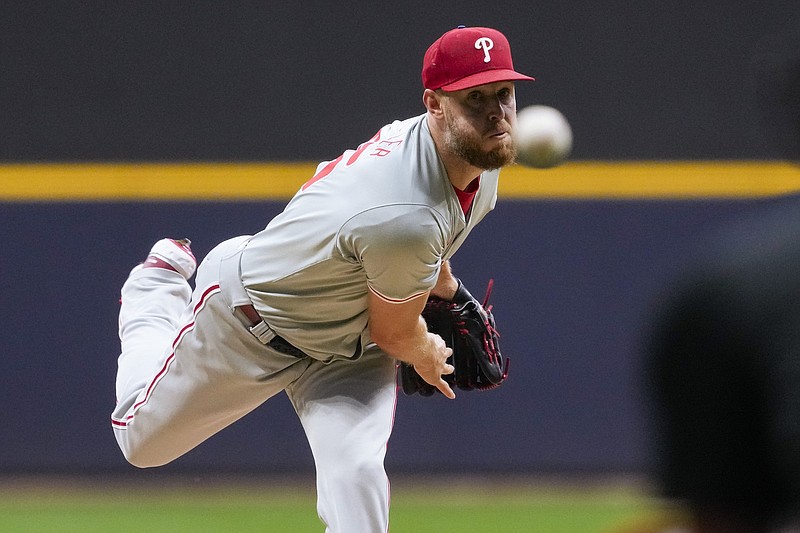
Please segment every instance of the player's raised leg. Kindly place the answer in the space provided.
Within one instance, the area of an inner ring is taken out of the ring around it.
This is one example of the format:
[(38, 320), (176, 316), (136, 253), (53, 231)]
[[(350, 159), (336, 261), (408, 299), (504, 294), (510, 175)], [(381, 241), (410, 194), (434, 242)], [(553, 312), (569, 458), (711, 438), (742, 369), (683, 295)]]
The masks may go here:
[(317, 473), (318, 512), (329, 533), (371, 533), (387, 531), (389, 515), (389, 483), (384, 467), (386, 448), (392, 429), (396, 400), (396, 362), (376, 349), (368, 350), (358, 361), (337, 361), (327, 365), (316, 361), (287, 391), (305, 430), (314, 456)]
[[(160, 466), (179, 457), (222, 429), (240, 418), (283, 389), (305, 369), (309, 362), (292, 356), (272, 352), (253, 336), (233, 312), (219, 283), (220, 260), (243, 240), (237, 239), (222, 243), (209, 253), (200, 267), (190, 305), (186, 305), (188, 285), (181, 275), (168, 269), (143, 267), (132, 274), (123, 292), (124, 311), (121, 320), (123, 351), (118, 382), (122, 395), (112, 415), (112, 427), (121, 450), (131, 464), (141, 467)], [(134, 300), (126, 306), (125, 299)]]
[(192, 290), (188, 282), (195, 272), (196, 260), (190, 248), (188, 240), (162, 239), (153, 246), (144, 262), (133, 269), (121, 290), (121, 306), (119, 318), (119, 333), (121, 344), (116, 385), (117, 403), (130, 403), (161, 365), (172, 340), (190, 301)]

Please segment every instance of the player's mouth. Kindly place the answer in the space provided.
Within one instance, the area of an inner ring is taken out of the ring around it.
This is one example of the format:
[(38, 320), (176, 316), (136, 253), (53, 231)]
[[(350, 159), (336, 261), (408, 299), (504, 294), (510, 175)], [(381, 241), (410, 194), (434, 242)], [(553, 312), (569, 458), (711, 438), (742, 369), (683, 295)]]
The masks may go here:
[(493, 130), (488, 133), (488, 137), (500, 139), (510, 135), (509, 131), (505, 130)]
[(504, 130), (502, 131), (497, 131), (493, 133), (488, 136), (487, 141), (493, 146), (506, 146), (512, 142), (511, 135), (509, 131)]
[(505, 124), (501, 123), (497, 123), (487, 130), (486, 135), (488, 137), (500, 139), (510, 135), (510, 128)]

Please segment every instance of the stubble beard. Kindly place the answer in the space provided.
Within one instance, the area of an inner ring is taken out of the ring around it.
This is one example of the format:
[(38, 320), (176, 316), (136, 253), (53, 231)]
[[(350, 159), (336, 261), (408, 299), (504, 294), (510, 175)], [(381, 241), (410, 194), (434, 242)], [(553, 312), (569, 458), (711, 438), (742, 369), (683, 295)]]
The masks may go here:
[(473, 166), (485, 170), (492, 170), (501, 168), (515, 161), (517, 153), (514, 142), (508, 141), (491, 150), (487, 151), (481, 148), (481, 139), (455, 122), (451, 117), (447, 117), (447, 127), (444, 137), (444, 143), (450, 151)]

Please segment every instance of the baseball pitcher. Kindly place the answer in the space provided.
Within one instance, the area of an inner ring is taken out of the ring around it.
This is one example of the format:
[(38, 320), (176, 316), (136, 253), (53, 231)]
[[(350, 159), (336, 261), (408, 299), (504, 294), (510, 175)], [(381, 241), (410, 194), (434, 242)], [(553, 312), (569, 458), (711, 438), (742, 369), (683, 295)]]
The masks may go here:
[(197, 267), (188, 240), (163, 239), (154, 245), (144, 263), (135, 267), (122, 287), (119, 326), (121, 344), (112, 427), (126, 460), (142, 468), (171, 462), (280, 392), (287, 394), (304, 428), (317, 467), (318, 513), (329, 533), (387, 532), (389, 511), (389, 485), (383, 463), (396, 405), (398, 362), (402, 363), (402, 389), (408, 393), (439, 394), (454, 399), (454, 389), (494, 388), (505, 379), (508, 368), (500, 354), (490, 306), (475, 300), (451, 272), (449, 260), (480, 221), (495, 207), (499, 169), (514, 161), (515, 81), (533, 79), (514, 70), (508, 40), (495, 29), (458, 27), (437, 39), (424, 56), (422, 73), (425, 114), (383, 126), (368, 141), (321, 165), (278, 216), (259, 232), (225, 241), (213, 249), (197, 268), (194, 291), (188, 282)]

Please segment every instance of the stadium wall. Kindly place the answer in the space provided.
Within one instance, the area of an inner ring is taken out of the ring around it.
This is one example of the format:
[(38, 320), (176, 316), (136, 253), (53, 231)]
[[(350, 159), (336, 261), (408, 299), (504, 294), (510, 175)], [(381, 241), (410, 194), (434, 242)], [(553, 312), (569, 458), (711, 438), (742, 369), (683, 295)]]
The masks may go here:
[[(505, 352), (512, 359), (511, 378), (502, 388), (486, 393), (460, 393), (458, 401), (400, 397), (387, 463), (395, 471), (463, 471), (476, 468), (514, 472), (636, 472), (645, 469), (649, 460), (646, 391), (640, 372), (642, 340), (651, 311), (672, 274), (694, 252), (698, 235), (728, 219), (745, 216), (773, 203), (788, 200), (800, 186), (800, 170), (780, 163), (576, 163), (547, 171), (509, 168), (498, 205), (453, 260), (456, 272), (478, 295), (490, 277), (496, 279), (493, 297)], [(190, 236), (199, 257), (224, 238), (259, 230), (285, 205), (284, 188), (298, 187), (307, 177), (305, 165), (225, 166), (227, 179), (217, 165), (89, 166), (11, 166), (0, 169), (0, 179), (18, 188), (0, 203), (0, 270), (5, 290), (0, 305), (0, 406), (0, 472), (130, 471), (115, 445), (108, 418), (114, 403), (114, 378), (118, 344), (116, 329), (119, 288), (130, 269), (162, 235)], [(281, 397), (272, 401), (168, 467), (166, 471), (278, 472), (311, 469), (311, 456), (288, 401)], [(256, 175), (263, 184), (259, 198), (249, 192), (245, 201), (233, 192), (246, 188)], [(50, 178), (74, 175), (95, 186), (84, 192), (68, 189), (82, 180)], [(152, 178), (153, 186), (135, 186), (144, 172)], [(205, 191), (203, 199), (185, 197), (188, 190)], [(181, 184), (185, 178), (200, 184), (189, 190)], [(667, 192), (657, 186), (672, 175)], [(113, 184), (113, 193), (93, 195)]]

